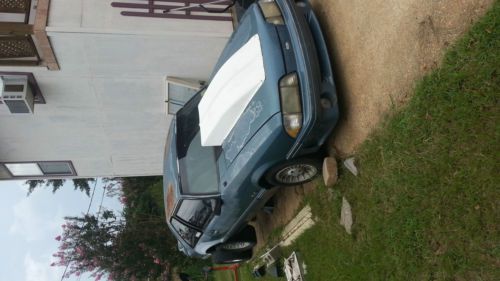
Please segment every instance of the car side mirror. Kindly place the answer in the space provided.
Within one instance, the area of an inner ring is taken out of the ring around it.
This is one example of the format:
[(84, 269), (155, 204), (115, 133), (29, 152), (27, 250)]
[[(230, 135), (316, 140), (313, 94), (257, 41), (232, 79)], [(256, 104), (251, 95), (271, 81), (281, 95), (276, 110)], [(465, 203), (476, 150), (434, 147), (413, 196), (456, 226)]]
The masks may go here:
[(216, 197), (218, 198), (212, 199), (212, 208), (214, 215), (219, 216), (221, 213), (222, 205), (223, 203), (221, 198), (220, 197)]

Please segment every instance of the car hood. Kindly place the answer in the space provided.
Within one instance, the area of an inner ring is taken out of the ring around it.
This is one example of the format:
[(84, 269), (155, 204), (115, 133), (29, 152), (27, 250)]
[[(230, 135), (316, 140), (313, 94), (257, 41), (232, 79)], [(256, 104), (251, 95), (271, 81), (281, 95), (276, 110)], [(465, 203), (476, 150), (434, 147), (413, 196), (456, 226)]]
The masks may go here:
[(248, 105), (260, 88), (265, 79), (265, 72), (261, 46), (259, 35), (255, 34), (224, 63), (217, 72), (211, 81), (202, 98), (198, 106), (200, 121), (201, 142), (203, 146), (220, 146), (228, 135)]
[[(228, 76), (233, 76), (234, 81), (229, 82), (236, 87), (225, 93), (235, 101), (229, 102), (229, 97), (213, 99), (219, 104), (212, 110), (200, 111), (200, 127), (207, 126), (214, 128), (213, 134), (217, 137), (213, 139), (212, 145), (221, 145), (223, 149), (223, 154), (227, 164), (232, 163), (241, 150), (265, 122), (280, 110), (280, 106), (278, 81), (286, 73), (279, 39), (276, 27), (267, 23), (257, 5), (252, 5), (247, 11), (241, 20), (238, 27), (230, 38), (217, 63), (209, 83), (217, 82), (220, 71), (225, 71), (225, 64), (238, 54), (242, 50), (252, 56), (253, 64), (239, 66), (240, 70), (234, 70), (235, 74)], [(201, 119), (212, 114), (218, 116), (220, 122), (206, 123)], [(218, 107), (223, 108), (227, 114), (220, 114), (216, 112)], [(246, 47), (254, 48), (251, 50), (245, 50)], [(263, 63), (259, 64), (259, 56)], [(232, 65), (232, 69), (238, 68)]]

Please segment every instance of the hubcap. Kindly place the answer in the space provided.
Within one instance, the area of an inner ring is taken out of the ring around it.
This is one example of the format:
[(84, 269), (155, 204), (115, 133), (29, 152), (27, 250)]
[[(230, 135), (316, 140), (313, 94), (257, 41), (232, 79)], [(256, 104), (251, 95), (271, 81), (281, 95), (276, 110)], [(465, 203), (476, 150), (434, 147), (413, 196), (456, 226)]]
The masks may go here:
[(308, 164), (294, 164), (296, 165), (291, 165), (284, 168), (277, 172), (275, 177), (277, 181), (287, 184), (294, 184), (303, 182), (311, 179), (317, 175), (318, 171), (315, 166)]
[(221, 246), (223, 249), (230, 250), (235, 250), (244, 249), (249, 247), (253, 244), (250, 242), (231, 242), (224, 244)]

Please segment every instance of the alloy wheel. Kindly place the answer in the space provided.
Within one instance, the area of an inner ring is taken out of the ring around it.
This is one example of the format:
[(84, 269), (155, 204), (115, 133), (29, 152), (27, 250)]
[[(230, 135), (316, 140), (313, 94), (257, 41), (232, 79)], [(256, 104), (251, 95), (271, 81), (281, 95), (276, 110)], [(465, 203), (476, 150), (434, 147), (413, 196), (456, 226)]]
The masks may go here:
[(305, 164), (295, 164), (287, 166), (280, 170), (276, 173), (275, 178), (278, 182), (286, 184), (296, 184), (307, 181), (315, 177), (318, 173), (318, 169), (313, 165), (303, 163)]

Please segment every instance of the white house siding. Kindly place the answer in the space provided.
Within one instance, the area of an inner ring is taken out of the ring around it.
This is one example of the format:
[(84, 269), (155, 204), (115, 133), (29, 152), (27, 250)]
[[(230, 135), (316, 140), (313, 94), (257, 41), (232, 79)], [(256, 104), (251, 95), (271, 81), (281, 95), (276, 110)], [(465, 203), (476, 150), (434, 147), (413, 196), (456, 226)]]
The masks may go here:
[[(121, 16), (119, 11), (132, 10), (125, 8), (111, 8), (111, 2), (138, 3), (144, 4), (148, 2), (141, 0), (51, 0), (49, 19), (47, 31), (69, 31), (73, 30), (88, 31), (97, 31), (105, 33), (148, 34), (177, 34), (185, 36), (210, 37), (227, 37), (232, 31), (232, 26), (229, 22), (213, 21), (203, 21), (176, 19), (129, 17)], [(159, 4), (167, 5), (167, 3), (156, 2)]]
[(96, 0), (52, 0), (47, 31), (61, 71), (49, 71), (43, 68), (0, 67), (0, 71), (33, 72), (47, 104), (36, 104), (34, 115), (10, 115), (4, 105), (0, 105), (0, 162), (63, 160), (71, 160), (79, 177), (160, 175), (162, 171), (163, 151), (170, 119), (165, 112), (165, 77), (173, 76), (206, 80), (232, 30), (231, 24), (226, 22), (140, 18), (119, 16), (120, 9), (110, 7), (110, 1)]

